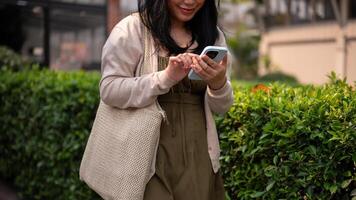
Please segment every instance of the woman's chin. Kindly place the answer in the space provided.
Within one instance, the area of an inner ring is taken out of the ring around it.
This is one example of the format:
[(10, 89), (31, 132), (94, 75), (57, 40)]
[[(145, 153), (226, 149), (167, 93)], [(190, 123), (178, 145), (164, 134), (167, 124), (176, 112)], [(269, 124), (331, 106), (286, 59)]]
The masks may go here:
[(195, 15), (180, 15), (179, 18), (179, 20), (183, 22), (187, 22), (191, 20), (194, 16)]

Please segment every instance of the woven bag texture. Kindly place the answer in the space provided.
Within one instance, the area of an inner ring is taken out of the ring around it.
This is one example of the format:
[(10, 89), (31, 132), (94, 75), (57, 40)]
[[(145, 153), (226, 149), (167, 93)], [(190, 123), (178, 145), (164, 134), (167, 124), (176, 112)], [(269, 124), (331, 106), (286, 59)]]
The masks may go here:
[(82, 161), (80, 171), (81, 178), (95, 191), (104, 199), (127, 200), (138, 200), (143, 198), (145, 186), (149, 180), (149, 173), (153, 156), (155, 151), (155, 145), (158, 141), (162, 117), (160, 113), (148, 108), (122, 110), (110, 107), (101, 101), (98, 110)]
[[(152, 162), (153, 162), (159, 138), (160, 129), (163, 118), (162, 111), (157, 101), (154, 103), (144, 108), (120, 109), (109, 106), (101, 101), (99, 105), (90, 136), (89, 137), (80, 167), (80, 179), (82, 180), (105, 200), (142, 200), (143, 198), (145, 187), (150, 178)], [(141, 67), (137, 70), (136, 77), (153, 71), (151, 47), (152, 39), (149, 35), (147, 29), (141, 24), (144, 34), (144, 59)]]

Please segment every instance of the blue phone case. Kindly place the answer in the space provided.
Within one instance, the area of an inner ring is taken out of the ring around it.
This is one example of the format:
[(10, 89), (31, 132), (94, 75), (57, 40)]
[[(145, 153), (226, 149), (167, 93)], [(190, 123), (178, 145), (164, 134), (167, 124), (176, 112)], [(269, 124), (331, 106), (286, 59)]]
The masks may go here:
[[(225, 56), (228, 50), (224, 47), (212, 46), (208, 46), (206, 47), (205, 47), (201, 54), (201, 56), (209, 52), (210, 51), (216, 51), (219, 53), (212, 59), (216, 62), (220, 62)], [(200, 76), (199, 78), (199, 75), (195, 73), (193, 69), (191, 69), (188, 75), (188, 78), (192, 80), (202, 80)]]

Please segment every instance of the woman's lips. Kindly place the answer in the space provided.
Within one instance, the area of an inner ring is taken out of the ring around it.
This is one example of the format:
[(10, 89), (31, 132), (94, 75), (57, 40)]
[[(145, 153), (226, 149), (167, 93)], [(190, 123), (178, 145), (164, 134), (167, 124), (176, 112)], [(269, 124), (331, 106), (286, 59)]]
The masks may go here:
[(183, 13), (181, 14), (187, 15), (191, 15), (194, 11), (194, 9), (190, 9), (179, 7), (181, 12)]

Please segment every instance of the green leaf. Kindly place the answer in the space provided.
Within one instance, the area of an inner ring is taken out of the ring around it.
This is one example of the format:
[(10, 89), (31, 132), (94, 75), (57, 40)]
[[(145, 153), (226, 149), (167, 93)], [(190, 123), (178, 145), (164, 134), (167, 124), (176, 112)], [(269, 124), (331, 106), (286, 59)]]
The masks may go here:
[(314, 155), (315, 157), (317, 154), (315, 146), (311, 145), (309, 145), (309, 149), (310, 153)]
[(271, 190), (275, 183), (275, 181), (272, 181), (267, 185), (266, 190), (267, 191)]
[(333, 195), (337, 190), (338, 189), (337, 185), (332, 185), (329, 190), (330, 190), (330, 191)]
[(356, 189), (353, 189), (351, 192), (350, 196), (355, 196), (356, 198)]
[(303, 177), (308, 175), (308, 173), (304, 172), (298, 172), (297, 176), (299, 177)]
[(277, 165), (278, 159), (278, 155), (276, 155), (273, 157), (273, 161), (274, 165)]
[(229, 196), (228, 192), (225, 192), (225, 200), (231, 200), (230, 196)]
[(347, 179), (349, 180), (345, 180), (341, 183), (341, 187), (344, 188), (348, 187), (349, 185), (352, 181), (352, 179)]
[(266, 193), (266, 191), (261, 191), (259, 192), (255, 192), (255, 193), (250, 195), (251, 198), (256, 198), (260, 197)]

